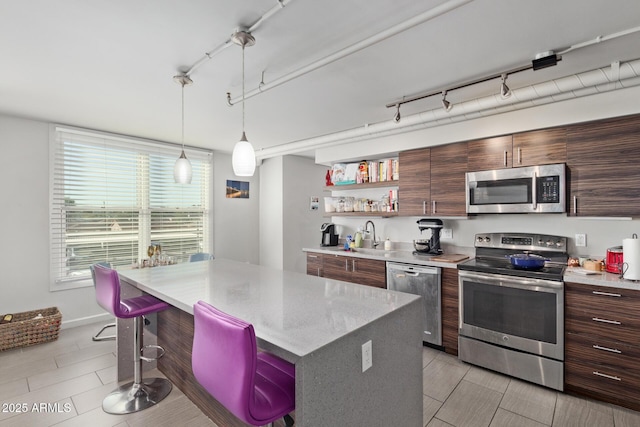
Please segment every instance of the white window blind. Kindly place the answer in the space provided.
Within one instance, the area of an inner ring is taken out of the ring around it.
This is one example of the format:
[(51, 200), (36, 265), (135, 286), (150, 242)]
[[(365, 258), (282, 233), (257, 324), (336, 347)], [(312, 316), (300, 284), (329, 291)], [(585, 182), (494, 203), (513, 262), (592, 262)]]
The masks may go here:
[(210, 151), (185, 148), (193, 169), (192, 184), (175, 184), (173, 176), (173, 167), (181, 149), (172, 145), (78, 129), (53, 126), (51, 134), (50, 199), (51, 265), (52, 289), (76, 287), (90, 275), (89, 265), (105, 261), (116, 267), (127, 267), (148, 258), (147, 247), (151, 244), (161, 245), (163, 255), (177, 262), (184, 262), (193, 252), (211, 252), (210, 231), (211, 196), (210, 191), (212, 156)]

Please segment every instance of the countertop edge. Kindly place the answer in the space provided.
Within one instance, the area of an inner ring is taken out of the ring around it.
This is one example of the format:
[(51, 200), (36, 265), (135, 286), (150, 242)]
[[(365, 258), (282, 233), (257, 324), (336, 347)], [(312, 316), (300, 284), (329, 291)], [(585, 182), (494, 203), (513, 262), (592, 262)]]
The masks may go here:
[(633, 281), (622, 279), (616, 274), (605, 272), (598, 272), (594, 274), (585, 275), (574, 272), (572, 267), (567, 267), (563, 277), (564, 282), (568, 282), (589, 285), (634, 290), (640, 290), (640, 282)]
[(457, 263), (453, 262), (448, 262), (434, 261), (426, 259), (413, 255), (411, 251), (399, 250), (394, 250), (386, 251), (382, 249), (375, 249), (380, 252), (380, 255), (375, 255), (370, 253), (366, 253), (347, 251), (333, 247), (335, 249), (321, 248), (302, 248), (302, 252), (310, 252), (359, 258), (363, 258), (391, 262), (396, 262), (410, 264), (457, 269), (457, 264), (470, 260), (472, 256)]

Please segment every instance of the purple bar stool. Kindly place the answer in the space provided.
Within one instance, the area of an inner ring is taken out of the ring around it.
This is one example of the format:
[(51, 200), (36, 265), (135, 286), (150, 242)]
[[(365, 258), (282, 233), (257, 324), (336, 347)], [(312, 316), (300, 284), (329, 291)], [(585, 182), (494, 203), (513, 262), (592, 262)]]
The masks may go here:
[(194, 338), (192, 356), (192, 367), (196, 380), (217, 400), (242, 421), (254, 426), (272, 425), (275, 420), (283, 417), (286, 426), (293, 426), (293, 418), (288, 414), (295, 409), (295, 366), (269, 353), (258, 352), (254, 329), (251, 324), (220, 311), (203, 301), (198, 301), (194, 306)]
[[(142, 361), (151, 361), (156, 359), (142, 356), (143, 316), (166, 309), (169, 305), (152, 296), (147, 295), (121, 300), (120, 295), (120, 280), (116, 271), (101, 265), (94, 265), (96, 292), (96, 299), (99, 305), (116, 317), (123, 319), (133, 318), (134, 324), (133, 330), (134, 336), (134, 381), (121, 386), (109, 394), (103, 401), (102, 407), (105, 412), (113, 414), (125, 414), (140, 411), (156, 404), (166, 397), (170, 392), (172, 388), (171, 382), (163, 378), (151, 378), (142, 380)], [(164, 354), (164, 349), (157, 346), (144, 346), (158, 348), (161, 352), (157, 359)]]

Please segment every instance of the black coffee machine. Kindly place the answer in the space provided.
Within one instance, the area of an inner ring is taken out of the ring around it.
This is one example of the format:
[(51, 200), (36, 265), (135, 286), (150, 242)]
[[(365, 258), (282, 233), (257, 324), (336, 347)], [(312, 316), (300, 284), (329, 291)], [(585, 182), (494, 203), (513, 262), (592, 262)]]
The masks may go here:
[(335, 224), (331, 223), (324, 223), (321, 227), (322, 237), (321, 246), (338, 246), (338, 236), (335, 232)]
[(418, 239), (413, 241), (415, 250), (414, 254), (425, 255), (438, 255), (443, 253), (443, 252), (440, 246), (440, 236), (443, 226), (443, 222), (438, 219), (421, 219), (416, 222), (421, 233), (426, 230), (431, 234), (429, 239)]

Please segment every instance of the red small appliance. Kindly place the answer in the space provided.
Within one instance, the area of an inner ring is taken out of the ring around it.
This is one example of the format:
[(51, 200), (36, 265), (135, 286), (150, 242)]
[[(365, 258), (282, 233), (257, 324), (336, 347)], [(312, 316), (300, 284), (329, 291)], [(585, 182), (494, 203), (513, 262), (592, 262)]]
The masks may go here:
[(607, 249), (606, 262), (606, 266), (605, 268), (607, 272), (619, 274), (622, 270), (623, 258), (623, 250), (622, 246), (616, 246)]

